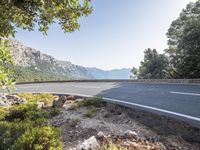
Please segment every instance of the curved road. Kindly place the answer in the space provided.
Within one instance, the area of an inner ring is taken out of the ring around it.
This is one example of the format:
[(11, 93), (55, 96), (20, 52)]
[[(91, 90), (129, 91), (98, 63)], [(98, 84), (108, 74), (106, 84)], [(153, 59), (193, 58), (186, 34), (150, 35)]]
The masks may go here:
[(196, 84), (165, 84), (145, 83), (123, 82), (64, 82), (62, 83), (43, 83), (25, 84), (21, 84), (17, 85), (17, 92), (34, 92), (36, 93), (45, 92), (65, 94), (71, 94), (83, 96), (102, 96), (105, 100), (109, 101), (130, 107), (135, 107), (143, 110), (157, 113), (166, 115), (186, 121), (200, 127), (200, 85)]

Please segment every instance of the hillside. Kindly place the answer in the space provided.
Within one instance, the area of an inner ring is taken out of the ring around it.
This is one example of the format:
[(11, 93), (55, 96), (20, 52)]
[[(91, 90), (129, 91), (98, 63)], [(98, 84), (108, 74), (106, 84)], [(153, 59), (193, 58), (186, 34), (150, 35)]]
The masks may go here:
[(41, 53), (41, 52), (33, 48), (28, 47), (24, 45), (20, 42), (16, 40), (12, 39), (10, 39), (11, 52), (13, 55), (15, 63), (15, 71), (17, 82), (32, 81), (56, 80), (80, 79), (128, 79), (130, 74), (130, 69), (118, 69), (107, 71), (102, 70), (97, 68), (88, 68), (81, 66), (75, 65), (68, 61), (60, 61), (49, 55)]
[(28, 81), (49, 80), (54, 80), (75, 79), (86, 79), (93, 78), (88, 71), (84, 67), (75, 65), (70, 62), (57, 60), (53, 57), (49, 55), (41, 53), (41, 52), (35, 49), (25, 46), (21, 43), (18, 41), (11, 39), (10, 40), (11, 52), (13, 55), (15, 63), (15, 67), (17, 79), (17, 81)]
[(126, 68), (118, 69), (109, 70), (107, 71), (96, 68), (87, 68), (87, 69), (90, 73), (95, 79), (129, 79), (130, 77), (130, 75), (131, 69)]

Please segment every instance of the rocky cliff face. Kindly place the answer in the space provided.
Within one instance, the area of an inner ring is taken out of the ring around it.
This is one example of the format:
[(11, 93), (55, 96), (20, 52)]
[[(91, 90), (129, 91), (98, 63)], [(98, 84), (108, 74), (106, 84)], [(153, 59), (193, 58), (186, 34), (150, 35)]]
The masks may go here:
[(10, 39), (11, 52), (13, 55), (16, 67), (17, 66), (19, 66), (25, 68), (31, 68), (37, 70), (35, 71), (40, 71), (45, 72), (51, 74), (51, 73), (57, 75), (68, 76), (69, 78), (76, 79), (84, 79), (93, 78), (93, 76), (88, 72), (86, 68), (72, 64), (71, 62), (65, 61), (56, 60), (55, 58), (49, 55), (41, 53), (41, 52), (37, 50), (23, 45), (23, 44), (16, 40), (12, 39)]
[(24, 45), (20, 42), (14, 39), (10, 39), (11, 52), (13, 55), (15, 63), (16, 76), (18, 82), (27, 81), (49, 80), (55, 80), (76, 79), (128, 79), (130, 75), (130, 70), (132, 69), (117, 69), (106, 71), (96, 68), (88, 68), (81, 66), (75, 65), (70, 62), (57, 60), (53, 57), (49, 55), (41, 53), (41, 52), (33, 48), (28, 47)]

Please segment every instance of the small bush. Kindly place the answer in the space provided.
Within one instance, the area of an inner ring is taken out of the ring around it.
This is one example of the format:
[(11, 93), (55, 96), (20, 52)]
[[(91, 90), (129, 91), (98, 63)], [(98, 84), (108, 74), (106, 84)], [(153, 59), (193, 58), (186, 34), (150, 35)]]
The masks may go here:
[(0, 107), (0, 120), (3, 120), (8, 113), (8, 108)]
[(100, 97), (90, 97), (92, 98), (87, 98), (89, 99), (85, 100), (84, 106), (88, 106), (101, 107), (102, 105), (102, 98)]
[(58, 115), (61, 111), (61, 109), (57, 107), (55, 107), (51, 109), (50, 114), (53, 118), (55, 116)]
[(10, 122), (6, 121), (0, 121), (0, 149), (5, 150), (10, 149), (10, 146), (13, 145), (13, 144), (19, 136), (21, 136), (27, 129), (32, 128), (32, 122), (24, 122), (20, 121), (22, 122), (14, 121)]
[(95, 116), (96, 114), (97, 109), (93, 106), (93, 107), (84, 114), (85, 117), (91, 118)]
[(26, 99), (29, 103), (33, 103), (36, 104), (38, 102), (44, 102), (45, 105), (50, 106), (52, 105), (54, 98), (53, 100), (53, 95), (48, 93), (35, 94), (27, 93), (22, 93), (18, 94), (18, 96)]
[(86, 100), (78, 102), (77, 105), (77, 107), (85, 106), (88, 107), (88, 106), (101, 107), (103, 105), (102, 98), (100, 97), (90, 97), (92, 98), (87, 98)]
[(80, 119), (76, 118), (77, 119), (72, 119), (70, 122), (70, 127), (74, 127), (78, 125), (80, 121)]
[(47, 127), (41, 127), (33, 128), (29, 130), (28, 130), (17, 139), (13, 146), (11, 146), (11, 149), (14, 150), (62, 150), (62, 144), (59, 139), (60, 139), (60, 131), (57, 129), (49, 126)]
[[(16, 105), (9, 108), (8, 109), (0, 108), (0, 149), (5, 150), (33, 150), (61, 150), (62, 148), (62, 144), (60, 141), (60, 131), (56, 128), (51, 127), (47, 126), (47, 125), (46, 121), (49, 115), (48, 115), (44, 109), (40, 109), (38, 108), (36, 103), (38, 99), (43, 100), (45, 100), (45, 95), (41, 94), (42, 95), (24, 94), (22, 97), (26, 98), (28, 101), (28, 103), (23, 105)], [(59, 109), (54, 109), (52, 113), (52, 114), (56, 115), (55, 114), (59, 113)], [(51, 96), (47, 95), (47, 99), (50, 100)]]
[(40, 94), (37, 94), (35, 95), (36, 99), (40, 101), (40, 102), (44, 102), (44, 104), (48, 106), (52, 106), (52, 104), (54, 100), (53, 95), (48, 93), (44, 93)]
[(45, 120), (45, 118), (47, 115), (45, 111), (36, 107), (38, 106), (35, 104), (25, 104), (27, 105), (22, 105), (16, 106), (11, 108), (9, 112), (5, 118), (8, 121), (13, 121), (17, 120), (19, 121), (28, 120), (33, 121), (39, 123), (36, 121), (42, 122), (40, 121)]

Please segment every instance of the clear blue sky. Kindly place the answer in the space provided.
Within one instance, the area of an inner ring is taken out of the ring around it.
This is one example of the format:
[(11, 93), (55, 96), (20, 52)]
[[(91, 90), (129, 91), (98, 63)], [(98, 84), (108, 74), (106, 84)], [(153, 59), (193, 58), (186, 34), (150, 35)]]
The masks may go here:
[(89, 17), (80, 19), (81, 26), (80, 31), (64, 34), (58, 25), (52, 25), (47, 37), (37, 31), (31, 32), (20, 30), (19, 29), (15, 37), (26, 45), (37, 49), (43, 52), (53, 56), (57, 59), (70, 61), (75, 64), (82, 65), (88, 67), (97, 67), (106, 70), (116, 68), (131, 68), (134, 66), (138, 67), (143, 57), (143, 51), (147, 48), (156, 48), (161, 53), (167, 46), (167, 42), (166, 33), (172, 21), (178, 17), (182, 9), (185, 8), (186, 4), (193, 0), (92, 0), (92, 5), (94, 9), (93, 13)]

